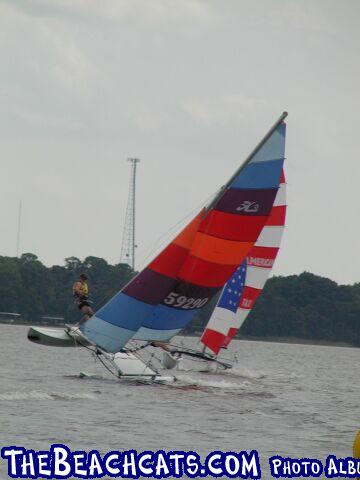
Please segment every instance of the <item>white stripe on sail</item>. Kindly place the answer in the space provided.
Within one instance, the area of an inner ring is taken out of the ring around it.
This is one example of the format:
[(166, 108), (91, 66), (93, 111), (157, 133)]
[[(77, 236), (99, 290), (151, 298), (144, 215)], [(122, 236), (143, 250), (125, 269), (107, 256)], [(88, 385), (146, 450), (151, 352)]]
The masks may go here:
[(280, 185), (277, 193), (275, 199), (273, 206), (275, 207), (280, 206), (284, 206), (286, 203), (286, 184), (284, 183), (280, 184)]
[(262, 290), (270, 273), (271, 269), (259, 267), (251, 266), (249, 266), (247, 272), (245, 285), (249, 287), (257, 289)]
[(234, 325), (231, 326), (234, 328), (240, 329), (240, 328), (244, 322), (251, 310), (247, 309), (239, 308), (238, 309), (234, 317)]
[(209, 328), (223, 334), (223, 335), (227, 335), (228, 331), (233, 326), (234, 320), (234, 312), (217, 306), (214, 310), (210, 320), (207, 326)]
[(280, 245), (283, 232), (284, 228), (283, 226), (265, 226), (261, 232), (256, 243), (256, 246), (261, 247), (279, 247)]

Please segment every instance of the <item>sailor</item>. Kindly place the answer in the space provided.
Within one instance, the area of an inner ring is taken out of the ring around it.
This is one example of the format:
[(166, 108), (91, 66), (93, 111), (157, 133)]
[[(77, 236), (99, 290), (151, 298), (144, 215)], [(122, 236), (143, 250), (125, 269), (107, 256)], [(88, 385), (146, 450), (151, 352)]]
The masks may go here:
[(84, 274), (80, 274), (78, 280), (74, 283), (73, 288), (73, 294), (75, 298), (75, 303), (76, 305), (84, 315), (77, 325), (78, 326), (87, 321), (94, 313), (90, 305), (89, 294), (89, 289), (87, 281), (88, 277)]

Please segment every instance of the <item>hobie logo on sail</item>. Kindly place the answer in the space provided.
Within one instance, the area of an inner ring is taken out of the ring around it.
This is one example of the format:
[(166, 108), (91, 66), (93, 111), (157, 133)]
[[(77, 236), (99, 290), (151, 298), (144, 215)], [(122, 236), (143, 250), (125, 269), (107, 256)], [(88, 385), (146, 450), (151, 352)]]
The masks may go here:
[(237, 207), (236, 211), (242, 211), (250, 213), (255, 213), (259, 211), (259, 204), (253, 201), (244, 200), (241, 205)]

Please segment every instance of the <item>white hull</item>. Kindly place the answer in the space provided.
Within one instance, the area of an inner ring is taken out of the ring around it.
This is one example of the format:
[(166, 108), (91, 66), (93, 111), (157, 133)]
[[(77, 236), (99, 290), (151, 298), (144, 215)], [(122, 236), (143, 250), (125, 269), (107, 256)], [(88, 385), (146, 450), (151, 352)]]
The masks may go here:
[(87, 345), (89, 344), (84, 337), (79, 334), (73, 331), (69, 332), (69, 328), (64, 328), (42, 327), (33, 326), (29, 328), (27, 336), (29, 340), (35, 343), (48, 346), (65, 347), (73, 347), (77, 345), (77, 341), (83, 345), (85, 344)]
[(171, 352), (163, 352), (162, 365), (165, 369), (191, 370), (201, 372), (214, 372), (232, 369), (232, 364), (207, 355), (202, 352), (190, 349), (184, 349)]
[[(107, 362), (111, 366), (111, 370), (121, 379), (133, 380), (138, 382), (147, 383), (152, 383), (169, 384), (174, 382), (175, 378), (172, 376), (162, 375), (155, 371), (140, 358), (132, 353), (124, 351), (114, 354), (109, 354), (104, 351), (101, 355)], [(68, 328), (38, 327), (33, 325), (28, 332), (28, 339), (35, 343), (47, 346), (66, 347), (73, 347), (77, 345), (92, 345), (82, 334)]]
[(157, 383), (166, 384), (173, 383), (175, 379), (173, 376), (166, 376), (162, 375), (153, 369), (140, 358), (132, 353), (124, 351), (125, 352), (119, 352), (113, 355), (105, 354), (107, 359), (117, 371), (119, 378), (127, 379), (145, 383)]

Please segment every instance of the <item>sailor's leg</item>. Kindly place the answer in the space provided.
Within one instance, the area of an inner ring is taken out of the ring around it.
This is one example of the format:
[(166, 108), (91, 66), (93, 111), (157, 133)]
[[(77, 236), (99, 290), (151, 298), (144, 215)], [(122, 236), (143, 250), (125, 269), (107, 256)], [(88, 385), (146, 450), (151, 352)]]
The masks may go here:
[(92, 317), (94, 313), (92, 310), (90, 306), (83, 306), (81, 309), (82, 314), (83, 312), (83, 316), (81, 319), (78, 323), (77, 326), (79, 326), (81, 325), (91, 318), (91, 315)]

